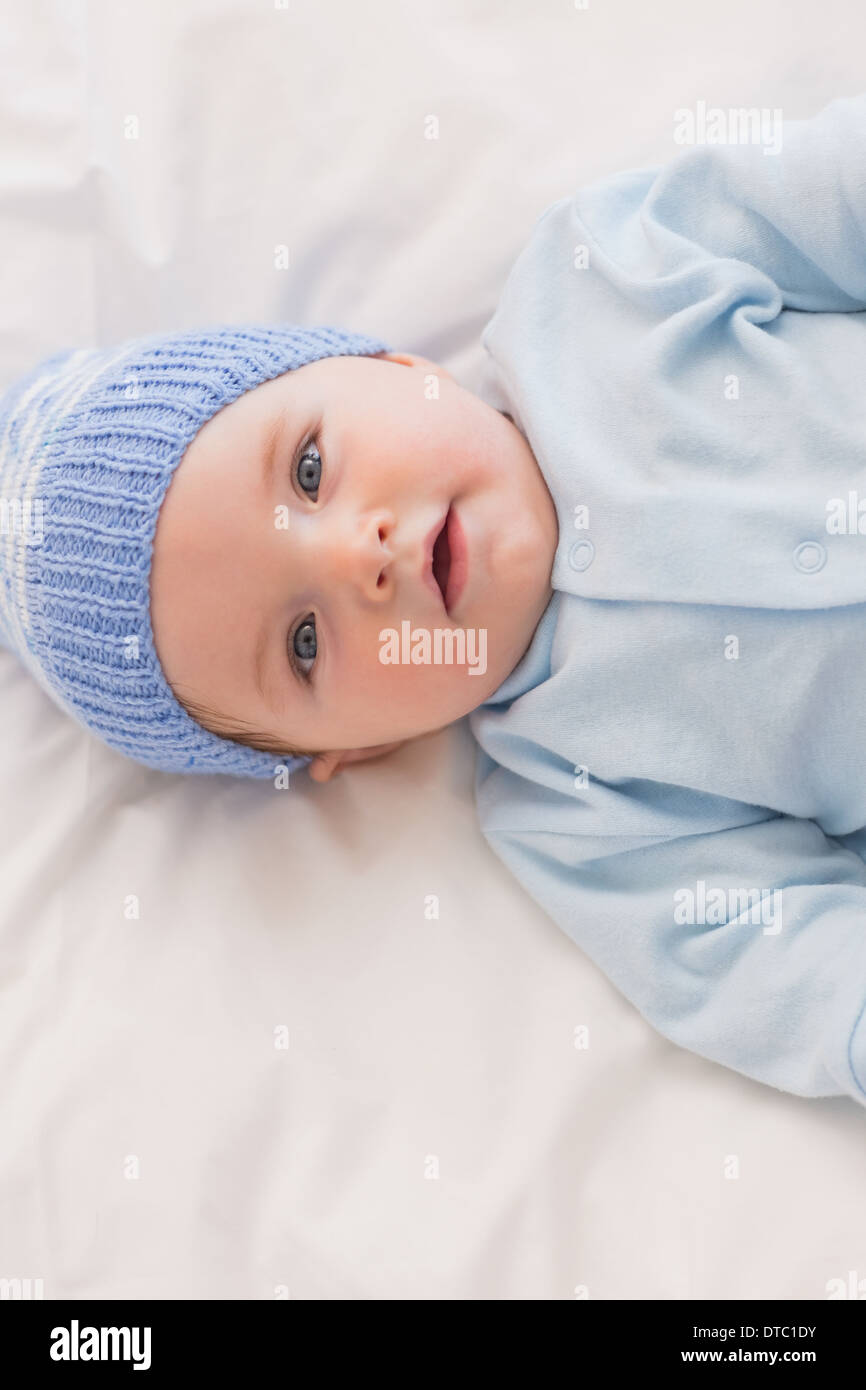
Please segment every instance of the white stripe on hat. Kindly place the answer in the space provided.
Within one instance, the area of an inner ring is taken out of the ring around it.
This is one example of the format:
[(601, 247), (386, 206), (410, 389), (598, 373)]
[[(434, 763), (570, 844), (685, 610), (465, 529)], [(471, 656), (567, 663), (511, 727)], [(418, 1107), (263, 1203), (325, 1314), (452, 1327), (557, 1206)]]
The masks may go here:
[[(102, 349), (80, 349), (72, 353), (67, 362), (37, 378), (10, 416), (0, 450), (0, 477), (3, 481), (3, 495), (19, 498), (23, 518), (30, 515), (45, 459), (32, 463), (37, 445), (46, 445), (57, 424), (77, 403), (99, 376), (136, 351), (138, 344), (128, 342), (108, 355)], [(60, 691), (48, 681), (47, 673), (31, 652), (29, 643), (32, 635), (31, 617), (27, 603), (26, 573), (28, 544), (22, 528), (19, 535), (11, 527), (5, 539), (6, 573), (12, 577), (14, 592), (8, 595), (0, 583), (0, 595), (10, 636), (21, 659), (42, 688), (56, 700), (74, 718), (79, 718)], [(47, 414), (42, 399), (48, 387), (58, 381), (58, 372), (65, 380), (64, 388)], [(10, 460), (11, 424), (23, 417), (17, 448)]]

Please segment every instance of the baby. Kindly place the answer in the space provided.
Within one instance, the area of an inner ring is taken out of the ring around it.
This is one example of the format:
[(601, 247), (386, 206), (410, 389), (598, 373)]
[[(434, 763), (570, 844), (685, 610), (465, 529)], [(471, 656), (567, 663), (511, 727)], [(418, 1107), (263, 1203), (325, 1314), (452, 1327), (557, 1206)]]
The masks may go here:
[[(467, 392), (438, 364), (341, 329), (252, 325), (148, 337), (112, 350), (58, 353), (10, 390), (0, 406), (1, 634), (55, 700), (112, 746), (157, 769), (280, 778), (306, 764), (316, 780), (467, 715), (480, 747), (475, 789), (484, 836), (517, 878), (666, 1038), (744, 1074), (797, 1095), (866, 1097), (866, 318), (866, 97), (834, 102), (812, 121), (786, 123), (775, 148), (698, 146), (665, 166), (606, 178), (551, 206), (538, 221), (481, 339), (489, 357), (481, 397)], [(450, 659), (483, 646), (483, 663)]]
[[(208, 729), (280, 756), (290, 749), (311, 758), (310, 775), (324, 781), (343, 764), (383, 753), (403, 741), (458, 720), (494, 692), (525, 651), (551, 594), (549, 579), (558, 534), (555, 509), (529, 446), (512, 422), (457, 384), (443, 368), (418, 356), (371, 350), (368, 355), (322, 356), (247, 392), (210, 419), (193, 440), (161, 506), (155, 539), (151, 583), (151, 618), (161, 665), (173, 690)], [(404, 622), (416, 633), (456, 628), (485, 634), (485, 669), (469, 680), (465, 664), (385, 661), (384, 633), (400, 631)], [(316, 333), (303, 334), (307, 353), (320, 352)], [(463, 552), (459, 589), (455, 559), (456, 535)]]

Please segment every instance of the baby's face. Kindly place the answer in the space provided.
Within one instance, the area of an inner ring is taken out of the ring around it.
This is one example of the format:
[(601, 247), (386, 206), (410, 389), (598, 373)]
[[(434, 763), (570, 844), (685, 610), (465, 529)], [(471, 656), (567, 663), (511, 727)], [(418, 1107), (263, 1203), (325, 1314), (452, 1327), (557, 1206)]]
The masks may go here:
[[(190, 700), (297, 749), (358, 750), (416, 736), (449, 724), (484, 702), (520, 660), (551, 595), (549, 581), (558, 532), (555, 508), (529, 445), (511, 420), (456, 384), (443, 369), (417, 356), (382, 354), (372, 357), (330, 357), (289, 372), (241, 396), (210, 419), (191, 442), (170, 484), (157, 524), (151, 578), (151, 614), (156, 648), (167, 678), (180, 701)], [(409, 622), (412, 631), (462, 628), (486, 632), (486, 672), (472, 676), (466, 664), (385, 664), (383, 632)], [(462, 591), (449, 612), (426, 571), (425, 543), (452, 507), (466, 538), (468, 566)], [(430, 399), (430, 373), (438, 376), (439, 399)]]

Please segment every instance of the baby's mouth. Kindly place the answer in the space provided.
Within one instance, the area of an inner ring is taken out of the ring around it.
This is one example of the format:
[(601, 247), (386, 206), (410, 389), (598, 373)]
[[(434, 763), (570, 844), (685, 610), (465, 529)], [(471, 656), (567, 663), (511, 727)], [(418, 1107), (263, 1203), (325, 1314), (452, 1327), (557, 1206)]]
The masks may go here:
[(450, 505), (442, 528), (434, 544), (433, 553), (433, 574), (441, 591), (444, 605), (447, 591), (451, 560), (448, 536), (448, 520), (451, 510)]

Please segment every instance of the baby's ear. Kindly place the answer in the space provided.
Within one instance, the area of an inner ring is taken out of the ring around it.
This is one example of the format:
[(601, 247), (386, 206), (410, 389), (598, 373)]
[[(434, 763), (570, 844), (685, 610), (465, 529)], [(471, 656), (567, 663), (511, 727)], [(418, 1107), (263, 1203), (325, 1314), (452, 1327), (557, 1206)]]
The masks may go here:
[(426, 372), (446, 377), (452, 380), (451, 373), (440, 364), (435, 363), (421, 355), (406, 353), (396, 353), (385, 351), (373, 355), (375, 357), (411, 367), (418, 367)]
[(316, 756), (308, 766), (308, 771), (313, 780), (320, 782), (326, 782), (346, 765), (382, 756), (399, 748), (407, 740), (401, 740), (396, 742), (360, 749), (328, 752)]

